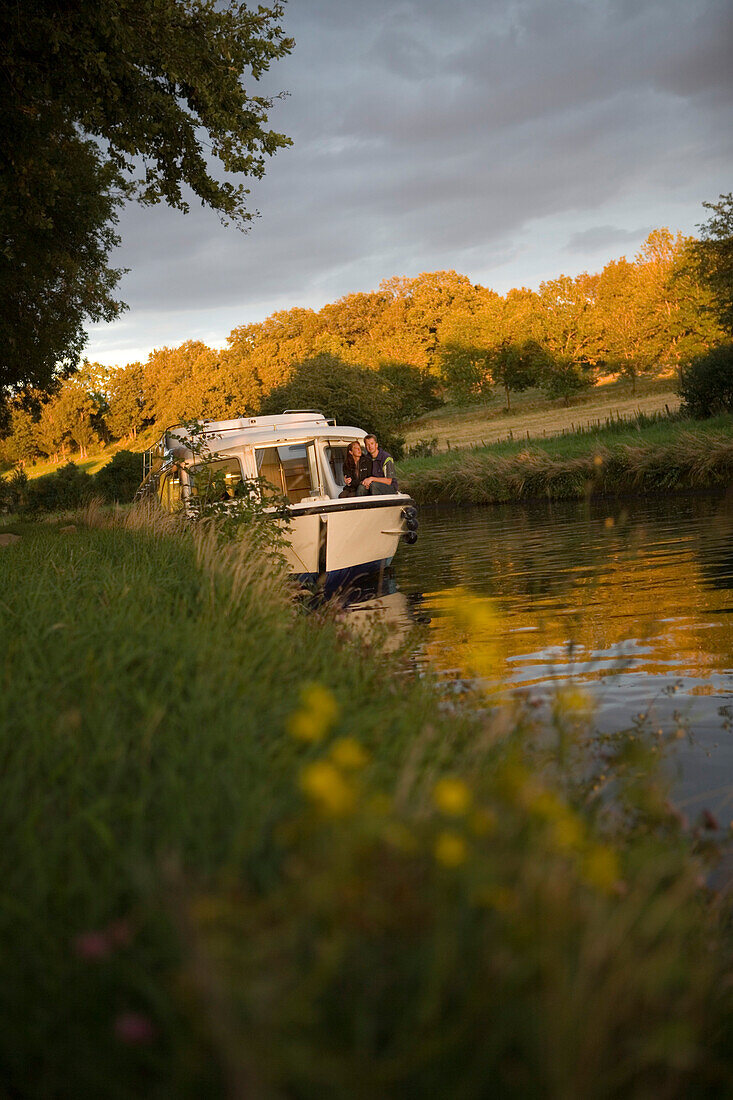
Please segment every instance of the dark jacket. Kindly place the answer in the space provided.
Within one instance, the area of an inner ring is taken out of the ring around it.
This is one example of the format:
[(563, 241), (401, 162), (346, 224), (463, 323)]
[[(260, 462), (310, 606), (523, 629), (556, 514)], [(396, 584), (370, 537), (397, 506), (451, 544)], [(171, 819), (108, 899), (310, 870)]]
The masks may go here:
[(395, 467), (394, 460), (390, 454), (380, 447), (372, 461), (371, 476), (378, 477), (390, 478), (392, 488), (396, 493), (398, 490), (398, 484), (395, 475)]
[(372, 460), (366, 453), (362, 453), (358, 461), (358, 469), (351, 451), (348, 451), (344, 460), (343, 471), (344, 478), (351, 477), (351, 484), (345, 487), (351, 493), (355, 493), (358, 486), (365, 478), (371, 476), (372, 470)]

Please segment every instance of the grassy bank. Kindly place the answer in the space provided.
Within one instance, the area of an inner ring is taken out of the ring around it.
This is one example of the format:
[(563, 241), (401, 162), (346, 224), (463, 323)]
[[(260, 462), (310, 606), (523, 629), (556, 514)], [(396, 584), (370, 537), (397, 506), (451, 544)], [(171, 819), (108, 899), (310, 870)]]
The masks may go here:
[[(189, 1096), (286, 1097), (685, 1096), (719, 1093), (731, 1079), (731, 1012), (729, 930), (723, 905), (701, 885), (706, 865), (670, 808), (641, 730), (596, 745), (586, 736), (587, 702), (573, 690), (558, 697), (552, 728), (536, 729), (531, 706), (510, 718), (443, 710), (429, 682), (412, 677), (400, 655), (386, 657), (379, 631), (365, 644), (334, 611), (305, 611), (280, 575), (244, 545), (220, 545), (211, 531), (190, 532), (134, 508), (123, 521), (91, 511), (75, 530), (25, 525), (19, 542), (0, 548), (1, 756), (0, 938), (4, 971), (0, 991), (0, 1091), (13, 1096)], [(455, 603), (456, 628), (471, 636), (488, 613), (465, 598)], [(493, 655), (482, 650), (469, 655), (474, 672), (486, 671)]]
[(539, 443), (513, 440), (485, 447), (405, 460), (400, 466), (400, 485), (422, 504), (447, 503), (464, 504), (495, 503), (542, 497), (569, 499), (604, 493), (649, 492), (711, 487), (728, 484), (733, 476), (733, 419), (726, 415), (704, 422), (672, 418), (652, 419), (640, 418), (636, 427), (622, 424), (560, 436)]

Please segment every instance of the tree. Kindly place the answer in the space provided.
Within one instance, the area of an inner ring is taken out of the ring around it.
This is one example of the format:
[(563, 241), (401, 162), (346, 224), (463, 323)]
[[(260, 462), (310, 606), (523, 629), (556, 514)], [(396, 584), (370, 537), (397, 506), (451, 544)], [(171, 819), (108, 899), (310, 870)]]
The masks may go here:
[(296, 366), (288, 380), (273, 390), (263, 399), (261, 411), (266, 415), (280, 413), (287, 408), (301, 408), (320, 409), (325, 415), (336, 418), (339, 423), (357, 426), (377, 435), (380, 442), (396, 457), (400, 457), (404, 441), (396, 434), (397, 422), (386, 382), (382, 381), (378, 372), (348, 364), (336, 356), (322, 353)]
[(379, 383), (386, 383), (387, 391), (394, 416), (397, 423), (402, 424), (418, 417), (440, 406), (442, 402), (436, 394), (436, 377), (427, 371), (422, 371), (412, 365), (403, 363), (388, 362), (380, 365), (378, 371)]
[(504, 388), (507, 412), (511, 410), (510, 399), (510, 392), (521, 392), (537, 384), (542, 377), (549, 358), (547, 354), (535, 340), (527, 340), (520, 343), (504, 341), (491, 351), (488, 361), (493, 380)]
[(35, 434), (35, 422), (32, 412), (17, 401), (12, 403), (11, 410), (10, 429), (6, 437), (0, 440), (0, 459), (13, 465), (18, 464), (22, 466), (37, 453), (37, 448)]
[(452, 398), (460, 403), (468, 401), (490, 399), (493, 381), (491, 366), (492, 352), (501, 341), (503, 335), (502, 322), (504, 302), (495, 292), (484, 290), (479, 302), (454, 303), (443, 319), (439, 329), (439, 340), (437, 354), (441, 378)]
[(468, 277), (452, 271), (424, 272), (414, 278), (396, 277), (382, 281), (378, 290), (389, 299), (374, 334), (374, 343), (377, 360), (408, 363), (421, 369), (438, 370), (440, 328), (451, 311), (475, 311), (485, 291), (472, 285)]
[(692, 254), (695, 243), (679, 234), (675, 236), (666, 227), (652, 231), (632, 263), (622, 257), (606, 265), (597, 281), (596, 308), (601, 340), (601, 358), (630, 378), (634, 386), (638, 375), (670, 362), (678, 364), (703, 351), (722, 334), (713, 320), (709, 307), (710, 296), (701, 283)]
[(550, 399), (563, 398), (566, 407), (569, 403), (569, 398), (590, 387), (594, 383), (590, 365), (584, 364), (568, 357), (547, 355), (542, 370), (542, 389)]
[(482, 319), (476, 317), (452, 318), (451, 325), (443, 329), (443, 341), (439, 347), (438, 358), (442, 380), (451, 398), (459, 404), (479, 400), (490, 400), (493, 381), (491, 369), (492, 344), (486, 340)]
[(290, 140), (265, 126), (274, 97), (251, 95), (243, 81), (246, 73), (255, 81), (293, 46), (278, 24), (283, 11), (279, 0), (251, 11), (239, 0), (80, 0), (66, 5), (50, 0), (34, 0), (26, 5), (3, 4), (0, 10), (0, 74), (4, 105), (0, 117), (0, 289), (3, 293), (0, 311), (0, 398), (29, 383), (48, 388), (59, 373), (72, 369), (82, 346), (84, 321), (110, 319), (122, 308), (112, 297), (120, 273), (107, 266), (117, 208), (124, 197), (135, 197), (147, 205), (161, 201), (185, 211), (188, 207), (187, 191), (227, 220), (244, 227), (251, 218), (244, 183), (231, 183), (226, 173), (261, 178), (266, 159)]
[(65, 433), (65, 428), (57, 398), (52, 398), (42, 407), (39, 419), (35, 426), (35, 438), (38, 450), (49, 458), (58, 461), (61, 448)]
[(71, 127), (50, 129), (43, 118), (29, 125), (24, 117), (18, 118), (19, 140), (24, 156), (16, 158), (14, 147), (8, 147), (4, 126), (0, 120), (0, 150), (6, 166), (0, 173), (0, 410), (11, 393), (30, 388), (51, 389), (54, 379), (72, 371), (84, 344), (84, 321), (112, 320), (122, 309), (112, 296), (121, 272), (106, 267), (109, 250), (119, 241), (113, 230), (119, 198), (112, 193), (112, 172), (102, 164), (94, 143), (77, 138)]
[(381, 350), (379, 338), (384, 326), (384, 314), (391, 300), (385, 290), (367, 293), (351, 293), (325, 306), (318, 312), (325, 331), (336, 338), (336, 353), (349, 362), (371, 364), (380, 358)]
[(114, 438), (119, 439), (126, 437), (135, 438), (145, 419), (145, 405), (143, 388), (144, 382), (144, 368), (140, 362), (135, 362), (115, 371), (109, 382), (109, 408), (106, 418), (108, 427)]
[(550, 354), (555, 362), (568, 361), (589, 366), (598, 360), (598, 331), (595, 314), (595, 309), (599, 276), (583, 273), (575, 277), (562, 275), (555, 279), (541, 283), (536, 303), (532, 334)]
[(93, 424), (93, 417), (96, 410), (95, 401), (82, 385), (73, 380), (65, 383), (54, 401), (54, 411), (61, 425), (64, 436), (68, 436), (78, 447), (81, 459), (87, 457), (89, 448), (96, 439), (96, 434)]
[(712, 307), (720, 323), (728, 333), (733, 333), (733, 193), (720, 195), (717, 203), (703, 203), (704, 207), (712, 212), (709, 219), (700, 226), (702, 239), (698, 242), (695, 251), (700, 273), (711, 292), (713, 297)]
[(599, 280), (597, 298), (598, 319), (602, 326), (603, 358), (612, 367), (630, 378), (634, 391), (638, 374), (648, 370), (657, 362), (661, 351), (661, 345), (658, 333), (659, 323), (650, 286), (642, 266), (632, 263), (622, 257), (605, 265)]
[(288, 310), (278, 311), (268, 316), (264, 322), (245, 325), (234, 329), (228, 338), (229, 349), (224, 356), (226, 363), (225, 369), (233, 379), (237, 378), (247, 408), (256, 407), (262, 398), (287, 381), (297, 365), (325, 350), (321, 346), (324, 329), (324, 320), (311, 309), (298, 307)]
[(440, 330), (441, 342), (439, 352), (443, 379), (457, 400), (477, 398), (486, 400), (490, 396), (492, 385), (500, 385), (504, 389), (507, 411), (511, 408), (511, 391), (520, 392), (537, 383), (545, 355), (539, 344), (531, 338), (533, 316), (536, 312), (536, 295), (524, 288), (510, 291), (504, 300), (494, 292), (484, 290), (478, 308), (454, 310), (446, 318)]

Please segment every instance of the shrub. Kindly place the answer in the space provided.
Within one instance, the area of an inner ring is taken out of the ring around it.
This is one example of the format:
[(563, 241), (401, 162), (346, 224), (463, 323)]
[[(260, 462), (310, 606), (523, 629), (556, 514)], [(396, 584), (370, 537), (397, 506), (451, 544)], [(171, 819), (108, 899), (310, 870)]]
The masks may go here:
[(26, 509), (31, 512), (62, 510), (75, 508), (89, 501), (93, 495), (94, 484), (91, 476), (76, 466), (72, 461), (55, 472), (28, 482), (25, 490), (26, 496)]
[(421, 438), (407, 448), (406, 457), (413, 458), (432, 457), (438, 451), (438, 437), (433, 437), (429, 439)]
[(682, 400), (682, 411), (697, 418), (706, 418), (722, 412), (733, 412), (733, 343), (728, 343), (712, 349), (703, 355), (695, 357), (681, 372), (677, 391)]
[(132, 501), (143, 477), (143, 454), (122, 450), (115, 454), (111, 462), (104, 466), (94, 477), (94, 487), (107, 501), (124, 503)]
[(7, 512), (22, 511), (26, 504), (28, 479), (27, 475), (22, 467), (18, 467), (6, 478), (0, 477), (0, 513)]

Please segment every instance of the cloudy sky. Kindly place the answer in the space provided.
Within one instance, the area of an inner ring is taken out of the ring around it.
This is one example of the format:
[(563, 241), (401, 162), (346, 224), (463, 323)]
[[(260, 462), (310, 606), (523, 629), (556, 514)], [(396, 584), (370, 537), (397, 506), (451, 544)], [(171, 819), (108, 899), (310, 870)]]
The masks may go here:
[(706, 215), (701, 204), (733, 189), (733, 6), (729, 0), (289, 0), (283, 25), (297, 46), (267, 77), (266, 90), (290, 93), (271, 113), (270, 124), (295, 142), (270, 161), (264, 179), (252, 186), (251, 206), (261, 213), (247, 234), (221, 227), (215, 214), (193, 206), (189, 214), (130, 206), (121, 217), (122, 244), (113, 263), (130, 269), (120, 288), (129, 309), (116, 323), (91, 327), (87, 355), (113, 365), (146, 357), (153, 348), (197, 339), (222, 347), (232, 327), (296, 305), (317, 308), (347, 293), (375, 289), (382, 278), (452, 268), (502, 293), (514, 285), (536, 286), (545, 278), (599, 269), (609, 258), (634, 254), (650, 229), (664, 225), (691, 234)]

